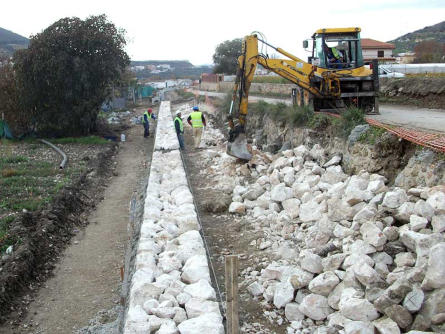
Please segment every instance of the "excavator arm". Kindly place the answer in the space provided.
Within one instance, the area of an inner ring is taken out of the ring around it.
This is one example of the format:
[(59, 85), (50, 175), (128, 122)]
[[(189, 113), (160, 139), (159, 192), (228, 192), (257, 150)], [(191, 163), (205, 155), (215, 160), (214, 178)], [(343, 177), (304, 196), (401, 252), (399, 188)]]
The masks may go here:
[[(285, 51), (281, 48), (277, 48), (258, 38), (257, 35), (249, 35), (244, 38), (242, 46), (242, 53), (238, 60), (238, 68), (232, 96), (232, 100), (228, 118), (229, 124), (229, 138), (227, 148), (227, 153), (235, 157), (245, 160), (250, 160), (251, 154), (247, 148), (247, 143), (245, 129), (248, 110), (248, 97), (250, 88), (257, 65), (260, 64), (265, 68), (272, 71), (294, 83), (317, 97), (336, 97), (340, 95), (340, 87), (339, 80), (334, 72), (325, 72), (321, 75), (315, 72), (314, 66)], [(259, 41), (273, 48), (274, 50), (287, 57), (287, 59), (271, 59), (264, 55), (258, 52), (258, 43)], [(234, 105), (238, 100), (238, 105)]]

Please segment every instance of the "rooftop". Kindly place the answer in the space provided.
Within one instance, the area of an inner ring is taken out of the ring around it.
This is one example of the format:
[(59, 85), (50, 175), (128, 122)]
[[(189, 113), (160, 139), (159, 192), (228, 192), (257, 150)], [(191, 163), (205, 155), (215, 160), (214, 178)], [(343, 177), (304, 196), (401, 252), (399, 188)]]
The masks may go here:
[(363, 38), (362, 37), (361, 42), (362, 49), (395, 49), (395, 48), (394, 44), (383, 42), (372, 39), (367, 38)]

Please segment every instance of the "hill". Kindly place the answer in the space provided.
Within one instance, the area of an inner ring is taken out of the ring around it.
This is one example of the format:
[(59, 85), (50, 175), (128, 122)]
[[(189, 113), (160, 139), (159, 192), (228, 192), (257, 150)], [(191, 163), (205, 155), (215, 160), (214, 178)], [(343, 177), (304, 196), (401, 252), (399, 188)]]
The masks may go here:
[(185, 78), (198, 79), (201, 73), (205, 73), (212, 72), (212, 66), (195, 66), (186, 60), (147, 60), (145, 61), (131, 61), (131, 69), (138, 79), (160, 80)]
[(413, 52), (415, 44), (423, 41), (432, 40), (439, 42), (445, 43), (445, 21), (444, 21), (437, 24), (420, 29), (402, 36), (388, 42), (395, 44), (395, 48), (394, 52), (395, 54), (403, 52)]
[(28, 47), (29, 43), (29, 39), (10, 31), (0, 27), (0, 54), (3, 53), (10, 55), (12, 55), (13, 54), (15, 50), (22, 49)]

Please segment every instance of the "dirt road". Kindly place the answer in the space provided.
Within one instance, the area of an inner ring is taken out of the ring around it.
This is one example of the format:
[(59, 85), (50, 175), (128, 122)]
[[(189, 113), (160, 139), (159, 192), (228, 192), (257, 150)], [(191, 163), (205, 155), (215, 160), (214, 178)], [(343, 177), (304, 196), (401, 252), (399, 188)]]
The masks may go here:
[[(120, 303), (120, 269), (123, 265), (125, 248), (128, 239), (127, 232), (127, 225), (129, 221), (129, 203), (133, 194), (140, 182), (144, 182), (153, 146), (153, 136), (147, 139), (142, 136), (143, 130), (141, 125), (135, 125), (126, 132), (127, 141), (122, 144), (115, 161), (117, 174), (111, 178), (103, 199), (89, 217), (89, 225), (72, 239), (71, 244), (66, 250), (54, 272), (54, 275), (38, 293), (34, 301), (30, 304), (28, 314), (19, 326), (0, 328), (0, 333), (25, 333), (66, 334), (88, 325), (89, 319), (93, 318), (99, 310), (108, 310)], [(142, 109), (138, 109), (137, 113), (142, 114)]]

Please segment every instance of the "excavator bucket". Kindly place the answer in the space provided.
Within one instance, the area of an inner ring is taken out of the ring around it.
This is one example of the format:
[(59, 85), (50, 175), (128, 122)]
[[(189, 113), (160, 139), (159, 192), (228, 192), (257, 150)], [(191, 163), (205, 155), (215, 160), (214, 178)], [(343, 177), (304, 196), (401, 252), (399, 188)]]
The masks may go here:
[(227, 148), (227, 154), (228, 154), (234, 157), (245, 160), (249, 160), (252, 158), (252, 154), (248, 151), (247, 146), (247, 142), (245, 133), (238, 133), (233, 142), (228, 141)]

